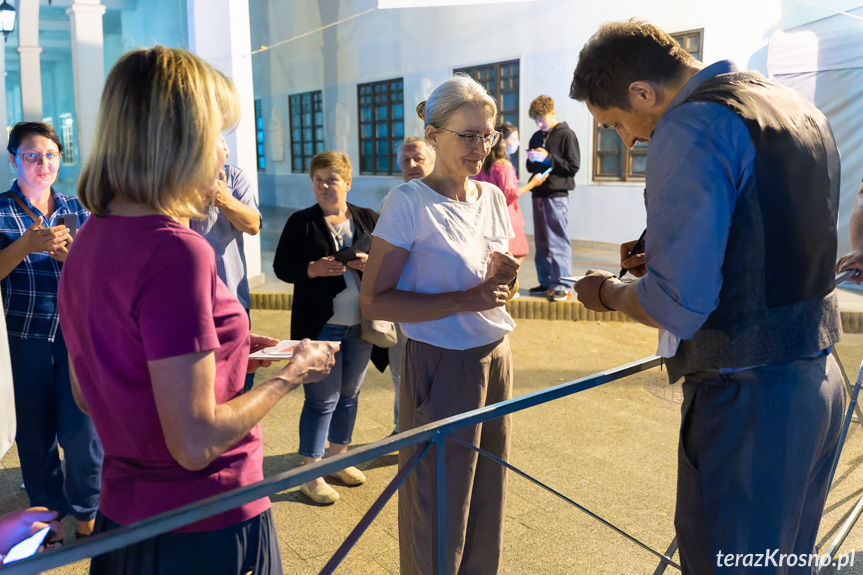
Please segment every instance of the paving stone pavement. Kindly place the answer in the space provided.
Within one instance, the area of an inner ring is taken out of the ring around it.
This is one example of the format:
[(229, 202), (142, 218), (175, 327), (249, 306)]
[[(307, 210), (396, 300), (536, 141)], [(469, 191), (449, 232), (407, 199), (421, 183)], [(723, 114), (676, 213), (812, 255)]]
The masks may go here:
[[(672, 539), (679, 401), (678, 388), (664, 382), (665, 372), (653, 370), (515, 414), (511, 462), (652, 547), (663, 552)], [(522, 478), (510, 474), (501, 574), (544, 574), (609, 575), (653, 573), (657, 563), (649, 553)], [(514, 395), (522, 395), (651, 355), (655, 346), (655, 331), (636, 324), (612, 322), (555, 322), (522, 319), (511, 338), (516, 370)], [(396, 472), (396, 456), (392, 454), (359, 465), (370, 479), (364, 486), (351, 488), (335, 485), (342, 499), (327, 508), (312, 505), (295, 489), (272, 496), (285, 574), (317, 574)], [(335, 573), (367, 575), (399, 573), (395, 499), (388, 504)], [(863, 436), (857, 424), (850, 431), (819, 535), (819, 546), (827, 542), (863, 493)], [(298, 390), (282, 400), (263, 421), (265, 448), (264, 472), (269, 476), (299, 466), (297, 424), (303, 396)], [(370, 367), (361, 396), (354, 443), (355, 447), (386, 437), (392, 430), (392, 387), (388, 372), (381, 374)], [(0, 513), (26, 506), (15, 449), (0, 461)], [(254, 330), (277, 337), (288, 337), (289, 311), (252, 311)], [(837, 348), (852, 376), (863, 355), (863, 334), (850, 334)], [(839, 573), (863, 575), (863, 524), (853, 530), (842, 551), (860, 550), (854, 564)], [(86, 560), (49, 573), (79, 574), (88, 572)]]

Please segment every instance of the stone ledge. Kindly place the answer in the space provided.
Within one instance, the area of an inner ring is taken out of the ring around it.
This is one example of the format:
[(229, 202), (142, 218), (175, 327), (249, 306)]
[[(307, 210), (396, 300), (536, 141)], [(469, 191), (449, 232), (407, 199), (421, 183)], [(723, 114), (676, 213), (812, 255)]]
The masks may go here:
[[(631, 321), (623, 314), (619, 312), (611, 312), (599, 313), (588, 310), (579, 302), (575, 301), (559, 302), (551, 302), (546, 299), (523, 297), (507, 303), (507, 310), (514, 319), (536, 319), (582, 321), (615, 321), (624, 322)], [(287, 311), (292, 308), (293, 293), (251, 293), (251, 309), (266, 310), (280, 310)]]
[[(575, 301), (557, 302), (551, 302), (545, 299), (528, 297), (521, 297), (507, 303), (507, 310), (514, 319), (537, 319), (575, 321), (601, 321), (634, 322), (619, 311), (601, 313), (588, 310), (579, 302)], [(251, 293), (251, 308), (259, 310), (276, 310), (287, 311), (291, 310), (293, 297), (293, 293)], [(855, 311), (842, 311), (841, 316), (843, 328), (846, 333), (863, 333), (863, 312)]]
[(288, 311), (292, 309), (293, 293), (261, 293), (251, 292), (251, 309), (264, 310), (271, 310)]

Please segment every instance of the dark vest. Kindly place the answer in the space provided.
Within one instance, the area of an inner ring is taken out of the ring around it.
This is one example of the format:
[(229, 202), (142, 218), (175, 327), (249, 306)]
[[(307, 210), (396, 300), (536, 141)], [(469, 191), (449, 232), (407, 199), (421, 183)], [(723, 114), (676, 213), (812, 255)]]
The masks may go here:
[(685, 102), (708, 101), (726, 106), (744, 121), (756, 152), (753, 174), (736, 200), (722, 271), (723, 281), (718, 305), (692, 339), (682, 340), (675, 356), (667, 361), (671, 383), (692, 372), (763, 365), (812, 355), (840, 340), (841, 326), (833, 283), (837, 248), (837, 220), (839, 193), (839, 157), (830, 127), (824, 115), (795, 91), (752, 72), (721, 74), (702, 83)]

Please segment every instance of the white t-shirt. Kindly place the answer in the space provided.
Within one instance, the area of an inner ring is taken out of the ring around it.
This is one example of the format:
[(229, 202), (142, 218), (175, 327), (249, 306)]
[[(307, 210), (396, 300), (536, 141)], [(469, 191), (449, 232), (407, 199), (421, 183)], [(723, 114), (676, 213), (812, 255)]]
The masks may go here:
[[(432, 294), (460, 291), (476, 286), (485, 278), (490, 253), (494, 251), (506, 252), (513, 233), (503, 192), (490, 183), (476, 182), (482, 194), (475, 202), (467, 203), (453, 200), (439, 194), (417, 179), (403, 184), (390, 191), (373, 234), (395, 246), (409, 251), (397, 288), (403, 291)], [(513, 330), (515, 323), (504, 306), (481, 312), (462, 312), (441, 319), (421, 322), (400, 322), (403, 331), (409, 338), (447, 349), (465, 350), (495, 342)]]

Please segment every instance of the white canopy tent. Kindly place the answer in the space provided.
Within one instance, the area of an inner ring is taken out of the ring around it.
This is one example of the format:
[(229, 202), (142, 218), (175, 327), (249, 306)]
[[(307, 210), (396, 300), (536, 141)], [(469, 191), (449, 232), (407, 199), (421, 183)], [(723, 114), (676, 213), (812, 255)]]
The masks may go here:
[(863, 179), (863, 40), (863, 7), (773, 34), (769, 43), (767, 68), (770, 77), (799, 91), (819, 108), (829, 119), (842, 159), (841, 193), (839, 211), (839, 257), (850, 250), (848, 224), (855, 197)]

